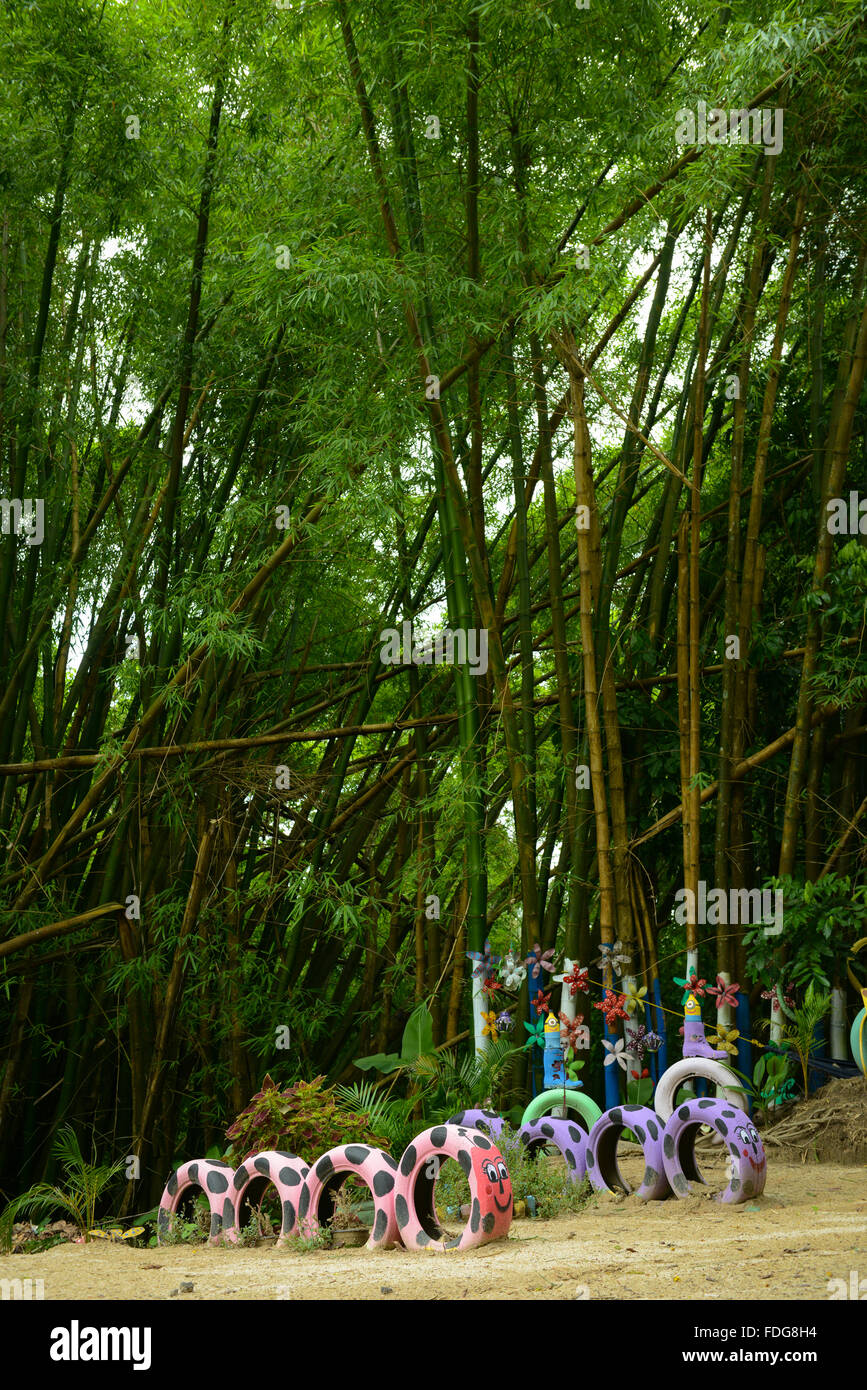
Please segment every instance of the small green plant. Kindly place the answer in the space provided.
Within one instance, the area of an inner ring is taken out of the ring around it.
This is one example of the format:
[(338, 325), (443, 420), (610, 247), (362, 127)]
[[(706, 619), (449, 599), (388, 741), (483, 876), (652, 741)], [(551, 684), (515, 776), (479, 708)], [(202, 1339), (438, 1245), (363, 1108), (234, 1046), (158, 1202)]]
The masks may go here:
[(815, 1036), (816, 1027), (829, 1013), (831, 1005), (831, 995), (817, 990), (811, 982), (806, 991), (804, 1001), (800, 1008), (794, 1008), (794, 1024), (783, 1025), (782, 1035), (784, 1040), (796, 1054), (801, 1067), (804, 1098), (808, 1096), (809, 1064), (810, 1058), (820, 1045)]
[(771, 1046), (757, 1061), (753, 1070), (753, 1085), (756, 1096), (768, 1106), (775, 1106), (790, 1098), (794, 1090), (794, 1080), (788, 1075), (788, 1058)]
[[(520, 1140), (516, 1131), (506, 1124), (496, 1141), (508, 1168), (514, 1202), (524, 1201), (530, 1194), (535, 1198), (538, 1217), (548, 1218), (583, 1209), (592, 1194), (588, 1181), (576, 1183), (571, 1181), (565, 1165), (556, 1152), (554, 1162), (550, 1162), (547, 1155), (538, 1151), (531, 1154)], [(460, 1207), (470, 1201), (469, 1183), (462, 1169), (454, 1161), (443, 1164), (435, 1189), (436, 1206), (447, 1220), (458, 1222)]]
[(89, 1238), (88, 1233), (94, 1226), (99, 1198), (125, 1166), (123, 1158), (113, 1164), (98, 1165), (94, 1151), (90, 1164), (83, 1158), (77, 1136), (71, 1126), (65, 1126), (58, 1133), (53, 1144), (53, 1156), (59, 1160), (64, 1176), (64, 1185), (37, 1183), (10, 1203), (0, 1217), (0, 1253), (11, 1249), (13, 1223), (21, 1214), (37, 1211), (62, 1211), (71, 1219), (86, 1242)]

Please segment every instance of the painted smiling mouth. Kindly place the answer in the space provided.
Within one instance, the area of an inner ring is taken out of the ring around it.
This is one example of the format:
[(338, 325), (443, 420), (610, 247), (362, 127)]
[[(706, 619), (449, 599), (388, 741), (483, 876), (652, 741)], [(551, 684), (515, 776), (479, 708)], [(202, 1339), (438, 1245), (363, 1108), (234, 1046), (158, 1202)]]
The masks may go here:
[(504, 1212), (508, 1211), (512, 1203), (512, 1197), (510, 1196), (505, 1204), (500, 1203), (494, 1194), (493, 1200), (496, 1207), (500, 1212)]
[(764, 1156), (760, 1161), (756, 1161), (750, 1154), (745, 1154), (749, 1162), (754, 1171), (758, 1172), (765, 1166), (766, 1160)]

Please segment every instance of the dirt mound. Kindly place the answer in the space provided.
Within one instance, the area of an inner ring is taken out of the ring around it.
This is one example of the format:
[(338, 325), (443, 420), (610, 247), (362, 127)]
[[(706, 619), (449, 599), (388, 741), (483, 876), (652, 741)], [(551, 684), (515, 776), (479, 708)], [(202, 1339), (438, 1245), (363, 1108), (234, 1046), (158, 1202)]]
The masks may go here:
[(836, 1079), (822, 1087), (820, 1091), (808, 1100), (798, 1104), (775, 1124), (762, 1128), (762, 1137), (766, 1148), (775, 1159), (790, 1162), (828, 1162), (840, 1164), (858, 1164), (867, 1162), (867, 1077)]

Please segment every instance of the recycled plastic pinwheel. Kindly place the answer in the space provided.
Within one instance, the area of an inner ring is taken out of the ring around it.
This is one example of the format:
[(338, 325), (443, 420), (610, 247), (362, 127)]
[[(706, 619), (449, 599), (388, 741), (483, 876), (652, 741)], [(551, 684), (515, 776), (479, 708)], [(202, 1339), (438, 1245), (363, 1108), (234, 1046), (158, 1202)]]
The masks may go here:
[(634, 1054), (628, 1049), (625, 1040), (620, 1038), (613, 1044), (606, 1039), (602, 1039), (607, 1054), (604, 1060), (605, 1067), (615, 1063), (625, 1071), (629, 1069), (630, 1064), (635, 1062)]
[(768, 990), (762, 991), (761, 998), (772, 1001), (772, 1013), (778, 1014), (781, 1010), (794, 1020), (794, 1014), (790, 1011), (794, 1010), (795, 1002), (791, 992), (794, 987), (791, 982), (785, 985), (777, 985)]
[(544, 993), (539, 989), (531, 1002), (538, 1015), (548, 1014), (551, 992)]
[(644, 998), (647, 993), (647, 986), (643, 986), (639, 989), (634, 984), (626, 985), (625, 994), (625, 1006), (630, 1016), (640, 1009), (643, 1014), (645, 1009)]
[(561, 1011), (558, 1016), (562, 1025), (561, 1034), (566, 1048), (576, 1051), (589, 1046), (589, 1032), (584, 1023), (583, 1015), (577, 1015), (575, 1019), (571, 1019)]
[(555, 968), (551, 959), (554, 953), (553, 947), (543, 952), (538, 941), (534, 946), (531, 953), (526, 958), (526, 964), (532, 966), (530, 977), (535, 980), (539, 978), (542, 968), (552, 974)]
[(569, 986), (569, 990), (570, 998), (574, 998), (579, 989), (584, 993), (589, 992), (590, 987), (588, 977), (590, 968), (580, 969), (576, 966), (571, 973), (558, 977), (562, 983)]
[(489, 1036), (495, 1043), (498, 1039), (498, 1035), (495, 1010), (481, 1013), (481, 1017), (484, 1021), (483, 1032), (483, 1036)]
[(606, 989), (603, 1000), (595, 1003), (593, 1007), (599, 1009), (604, 1013), (608, 1027), (612, 1029), (615, 1019), (628, 1019), (628, 1014), (624, 1008), (624, 996), (616, 994), (611, 990)]
[(504, 1010), (496, 1017), (496, 1024), (500, 1033), (510, 1033), (514, 1026), (514, 1020), (512, 1016), (508, 1011)]
[(707, 1041), (710, 1047), (718, 1050), (722, 1049), (733, 1055), (737, 1055), (736, 1041), (740, 1035), (737, 1029), (728, 1029), (718, 1024), (716, 1024), (716, 1033), (708, 1037)]
[(645, 1052), (655, 1052), (663, 1041), (660, 1035), (646, 1029), (645, 1025), (641, 1023), (630, 1035), (630, 1046), (635, 1051), (639, 1064), (643, 1063)]
[(481, 987), (488, 995), (492, 1000), (494, 994), (503, 987), (501, 982), (491, 976), (489, 976), (483, 980)]
[(624, 966), (629, 964), (631, 957), (625, 950), (621, 941), (617, 939), (614, 943), (600, 943), (600, 955), (593, 964), (603, 970), (610, 968), (615, 976), (619, 977), (622, 973)]
[(469, 951), (465, 954), (470, 959), (478, 962), (472, 973), (474, 978), (485, 978), (493, 973), (493, 967), (500, 963), (501, 958), (491, 953), (490, 939), (485, 939), (483, 953)]
[(741, 991), (738, 983), (727, 984), (719, 973), (716, 978), (717, 982), (716, 987), (709, 987), (707, 991), (709, 995), (714, 996), (717, 1010), (727, 1005), (733, 1008), (737, 1008), (737, 994)]
[(530, 1036), (526, 1040), (521, 1050), (530, 1050), (534, 1045), (544, 1049), (545, 1038), (544, 1033), (544, 1019), (540, 1016), (534, 1025), (524, 1022), (523, 1026)]
[(693, 973), (687, 977), (674, 977), (674, 983), (684, 988), (684, 994), (681, 1001), (682, 1006), (686, 1004), (690, 993), (702, 997), (705, 993), (705, 988), (706, 980)]
[(526, 965), (519, 963), (511, 950), (504, 957), (499, 973), (501, 979), (506, 989), (516, 991), (520, 989), (527, 975)]

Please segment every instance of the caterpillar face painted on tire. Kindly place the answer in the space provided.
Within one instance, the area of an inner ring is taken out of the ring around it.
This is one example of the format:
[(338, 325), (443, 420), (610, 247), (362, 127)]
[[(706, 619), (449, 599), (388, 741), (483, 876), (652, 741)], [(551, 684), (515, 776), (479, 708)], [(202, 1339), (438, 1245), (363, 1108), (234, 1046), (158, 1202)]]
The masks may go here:
[[(408, 1146), (400, 1161), (395, 1196), (395, 1213), (402, 1242), (409, 1249), (470, 1249), (503, 1237), (508, 1233), (513, 1213), (512, 1189), (507, 1166), (501, 1152), (486, 1134), (468, 1127), (443, 1124), (429, 1128)], [(438, 1221), (435, 1206), (435, 1186), (442, 1158), (452, 1158), (458, 1161), (468, 1180), (471, 1196), (471, 1216), (460, 1236), (448, 1238)]]
[(701, 1127), (708, 1124), (720, 1136), (729, 1153), (729, 1182), (724, 1191), (716, 1196), (717, 1201), (736, 1204), (757, 1196), (764, 1190), (767, 1172), (765, 1151), (760, 1137), (747, 1114), (724, 1101), (708, 1099), (690, 1100), (679, 1107), (667, 1122), (663, 1138), (663, 1159), (667, 1176), (676, 1195), (684, 1198), (694, 1194), (692, 1183), (704, 1184), (695, 1156), (695, 1142)]
[(234, 1171), (230, 1165), (210, 1160), (200, 1159), (187, 1162), (170, 1174), (159, 1203), (157, 1223), (157, 1236), (160, 1243), (165, 1241), (172, 1229), (172, 1220), (184, 1195), (193, 1187), (199, 1187), (207, 1198), (211, 1214), (209, 1236), (209, 1243), (218, 1244), (221, 1238), (225, 1199), (230, 1189)]
[(223, 1237), (228, 1242), (234, 1245), (238, 1241), (243, 1203), (261, 1199), (262, 1192), (269, 1183), (275, 1188), (280, 1201), (281, 1223), (277, 1245), (283, 1244), (298, 1230), (298, 1209), (303, 1186), (309, 1170), (303, 1160), (291, 1153), (280, 1151), (266, 1151), (249, 1157), (234, 1171), (223, 1209)]

